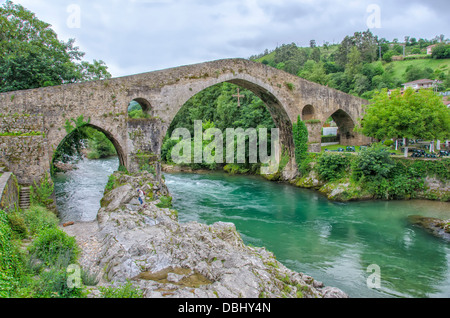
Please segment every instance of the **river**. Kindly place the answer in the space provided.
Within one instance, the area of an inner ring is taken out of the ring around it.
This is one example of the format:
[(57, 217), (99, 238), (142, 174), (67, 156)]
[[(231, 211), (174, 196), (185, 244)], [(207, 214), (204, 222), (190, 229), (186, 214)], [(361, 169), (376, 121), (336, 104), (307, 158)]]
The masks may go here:
[[(278, 260), (293, 270), (305, 273), (330, 286), (338, 287), (353, 297), (450, 297), (450, 244), (429, 234), (417, 227), (410, 225), (407, 219), (409, 215), (419, 215), (450, 219), (450, 203), (423, 201), (379, 201), (340, 203), (332, 202), (314, 191), (298, 188), (285, 184), (270, 182), (255, 176), (231, 176), (223, 173), (195, 174), (182, 173), (174, 174), (165, 173), (166, 183), (173, 197), (174, 208), (178, 210), (180, 222), (195, 221), (210, 224), (218, 221), (233, 222), (246, 243), (256, 246), (264, 246), (275, 254)], [(95, 219), (101, 197), (109, 175), (118, 167), (116, 158), (97, 161), (83, 161), (78, 169), (56, 178), (57, 200), (62, 220), (87, 221)], [(375, 282), (372, 278), (379, 272), (368, 271), (374, 264), (379, 270), (380, 288), (370, 288), (366, 281)]]

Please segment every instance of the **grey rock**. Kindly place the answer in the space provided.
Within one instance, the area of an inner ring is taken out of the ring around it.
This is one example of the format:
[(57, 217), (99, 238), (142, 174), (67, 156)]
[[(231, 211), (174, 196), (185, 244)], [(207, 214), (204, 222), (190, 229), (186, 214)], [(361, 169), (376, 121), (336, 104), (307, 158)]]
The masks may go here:
[[(142, 289), (145, 297), (195, 297), (199, 298), (218, 297), (233, 298), (242, 297), (246, 298), (269, 297), (346, 297), (345, 293), (336, 288), (324, 287), (323, 284), (306, 275), (292, 271), (276, 260), (273, 254), (264, 248), (249, 247), (245, 245), (234, 224), (220, 222), (210, 225), (193, 222), (182, 224), (178, 222), (176, 215), (172, 210), (159, 208), (155, 205), (158, 201), (146, 202), (146, 207), (141, 207), (138, 211), (128, 210), (127, 205), (135, 195), (136, 184), (154, 183), (147, 179), (150, 175), (144, 175), (137, 178), (117, 175), (123, 185), (105, 195), (107, 204), (103, 205), (98, 214), (99, 235), (102, 246), (98, 266), (104, 270), (104, 284), (121, 283), (131, 280), (138, 288)], [(166, 186), (162, 183), (158, 191)]]

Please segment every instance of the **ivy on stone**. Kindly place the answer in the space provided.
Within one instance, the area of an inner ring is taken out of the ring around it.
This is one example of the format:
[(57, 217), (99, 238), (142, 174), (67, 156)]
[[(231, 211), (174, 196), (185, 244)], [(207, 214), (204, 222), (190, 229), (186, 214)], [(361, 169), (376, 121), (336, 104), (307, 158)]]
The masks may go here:
[(306, 159), (308, 150), (308, 131), (305, 123), (301, 119), (299, 115), (296, 123), (293, 124), (293, 136), (295, 148), (295, 156), (297, 165), (299, 170), (304, 160)]

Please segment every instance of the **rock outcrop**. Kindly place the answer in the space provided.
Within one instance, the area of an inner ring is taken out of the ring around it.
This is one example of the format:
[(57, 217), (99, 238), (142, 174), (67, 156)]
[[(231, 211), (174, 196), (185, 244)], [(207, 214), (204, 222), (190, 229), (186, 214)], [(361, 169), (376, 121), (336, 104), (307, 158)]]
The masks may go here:
[[(158, 182), (151, 174), (143, 173), (138, 176), (129, 176), (118, 172), (114, 174), (115, 188), (105, 194), (98, 216), (99, 234), (101, 249), (98, 266), (104, 270), (103, 285), (112, 283), (121, 284), (129, 280), (143, 291), (145, 297), (221, 298), (294, 297), (323, 297), (327, 298), (348, 297), (345, 293), (336, 288), (326, 286), (307, 275), (292, 271), (276, 260), (273, 254), (264, 248), (246, 246), (233, 224), (220, 222), (210, 225), (193, 222), (182, 224), (177, 221), (177, 212), (169, 208), (162, 208), (163, 197), (169, 194), (163, 182)], [(143, 189), (147, 196), (145, 204), (141, 206), (137, 199), (137, 188)]]
[(443, 220), (436, 218), (426, 217), (418, 215), (413, 215), (408, 217), (409, 222), (414, 225), (418, 226), (422, 228), (431, 234), (435, 236), (443, 239), (450, 242), (450, 220)]

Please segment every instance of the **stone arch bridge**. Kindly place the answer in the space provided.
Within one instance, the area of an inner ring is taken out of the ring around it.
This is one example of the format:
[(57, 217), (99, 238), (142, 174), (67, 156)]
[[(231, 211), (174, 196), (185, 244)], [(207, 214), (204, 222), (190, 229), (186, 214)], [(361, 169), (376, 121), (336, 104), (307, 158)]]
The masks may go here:
[[(368, 139), (354, 132), (353, 128), (362, 114), (365, 100), (308, 81), (271, 67), (243, 59), (225, 59), (112, 79), (11, 92), (0, 94), (0, 163), (16, 174), (21, 184), (29, 184), (41, 178), (50, 168), (54, 151), (67, 135), (64, 126), (67, 119), (77, 118), (82, 115), (85, 119), (90, 118), (90, 125), (104, 133), (114, 143), (122, 165), (133, 171), (144, 154), (153, 154), (153, 160), (157, 160), (165, 134), (178, 111), (192, 96), (213, 85), (223, 82), (229, 82), (252, 91), (265, 103), (280, 131), (280, 139), (283, 146), (289, 150), (290, 157), (294, 159), (294, 150), (292, 134), (292, 123), (297, 121), (299, 115), (307, 124), (310, 136), (310, 151), (320, 151), (321, 128), (328, 117), (333, 117), (338, 126), (342, 145), (358, 145), (369, 143)], [(149, 116), (145, 119), (128, 119), (127, 108), (131, 101), (137, 101)], [(293, 170), (295, 160), (291, 160), (287, 168)]]

